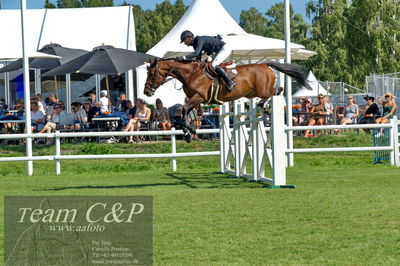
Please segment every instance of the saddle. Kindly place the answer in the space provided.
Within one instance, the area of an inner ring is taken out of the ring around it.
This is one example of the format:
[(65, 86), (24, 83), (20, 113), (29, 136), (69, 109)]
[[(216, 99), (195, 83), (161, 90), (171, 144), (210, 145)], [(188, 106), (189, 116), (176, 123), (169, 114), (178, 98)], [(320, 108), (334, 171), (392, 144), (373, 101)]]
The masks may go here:
[[(231, 79), (235, 79), (237, 77), (238, 73), (236, 67), (236, 63), (235, 65), (232, 61), (228, 61), (230, 62), (222, 63), (219, 66), (223, 68), (227, 74)], [(206, 74), (207, 77), (212, 80), (219, 80), (220, 78), (218, 74), (216, 73), (211, 64), (211, 62), (207, 62), (204, 70)]]
[[(209, 79), (214, 81), (211, 87), (210, 97), (206, 103), (207, 104), (218, 104), (220, 105), (224, 103), (218, 99), (218, 95), (220, 88), (221, 83), (225, 84), (225, 83), (221, 77), (216, 73), (211, 64), (211, 62), (207, 62), (205, 65), (204, 71), (206, 75)], [(235, 79), (238, 74), (237, 69), (236, 71), (236, 66), (237, 65), (232, 62), (221, 63), (220, 65), (231, 79)]]

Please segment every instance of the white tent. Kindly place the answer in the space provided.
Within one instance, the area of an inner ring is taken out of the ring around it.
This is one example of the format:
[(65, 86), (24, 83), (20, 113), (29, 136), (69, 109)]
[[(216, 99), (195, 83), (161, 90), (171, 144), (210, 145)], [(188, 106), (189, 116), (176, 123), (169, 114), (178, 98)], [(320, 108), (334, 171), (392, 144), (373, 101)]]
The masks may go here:
[[(251, 60), (261, 61), (269, 59), (281, 59), (285, 57), (285, 42), (282, 40), (274, 39), (246, 33), (229, 14), (224, 8), (218, 0), (193, 0), (187, 11), (167, 35), (152, 48), (147, 53), (161, 57), (173, 57), (185, 55), (193, 51), (193, 48), (180, 43), (180, 33), (185, 30), (190, 30), (196, 35), (215, 35), (220, 34), (225, 42), (230, 44), (233, 49), (231, 59), (238, 63), (242, 62), (247, 63)], [(147, 101), (154, 102), (157, 97), (161, 98), (164, 102), (164, 106), (170, 106), (178, 102), (183, 103), (184, 96), (183, 92), (178, 90), (182, 86), (178, 81), (174, 80), (165, 84), (157, 90), (155, 95)], [(292, 43), (291, 45), (292, 59), (305, 59), (317, 53), (305, 50), (304, 46)], [(143, 66), (137, 69), (137, 77), (138, 97), (147, 98), (142, 92), (146, 77), (146, 68)]]
[[(52, 43), (57, 43), (65, 47), (85, 49), (90, 51), (95, 47), (104, 44), (132, 50), (136, 50), (134, 21), (131, 6), (120, 6), (118, 7), (81, 8), (69, 9), (33, 9), (27, 10), (25, 18), (26, 22), (26, 50), (28, 55), (34, 55), (38, 49), (47, 44)], [(0, 36), (2, 36), (0, 43), (0, 60), (7, 61), (22, 57), (21, 10), (0, 10)], [(133, 86), (132, 75), (128, 75), (127, 84), (128, 92), (128, 96), (133, 99)]]
[[(89, 50), (104, 43), (120, 48), (136, 50), (134, 23), (131, 7), (127, 6), (120, 7), (83, 8), (67, 9), (33, 9), (27, 10), (26, 17), (27, 23), (27, 49), (28, 53), (33, 53), (45, 45), (51, 43), (58, 43), (64, 47), (77, 48)], [(22, 57), (21, 22), (20, 10), (0, 10), (0, 35), (2, 39), (0, 43), (0, 60)]]
[(310, 71), (307, 77), (307, 80), (312, 90), (310, 90), (304, 87), (302, 87), (297, 91), (293, 95), (293, 97), (314, 97), (318, 96), (318, 94), (328, 95), (328, 93), (326, 89), (322, 86), (316, 78), (314, 74)]

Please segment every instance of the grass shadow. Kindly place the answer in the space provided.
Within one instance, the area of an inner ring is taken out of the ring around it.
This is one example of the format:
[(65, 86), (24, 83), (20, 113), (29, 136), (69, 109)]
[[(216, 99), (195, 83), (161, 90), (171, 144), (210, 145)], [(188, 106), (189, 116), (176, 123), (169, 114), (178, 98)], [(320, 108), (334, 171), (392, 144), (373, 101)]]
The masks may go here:
[(78, 189), (127, 189), (132, 188), (136, 189), (140, 188), (153, 187), (166, 186), (164, 187), (173, 186), (182, 186), (195, 189), (199, 188), (203, 189), (205, 188), (209, 189), (222, 188), (262, 188), (264, 184), (246, 182), (246, 180), (239, 178), (228, 178), (227, 175), (220, 174), (198, 173), (166, 173), (165, 176), (175, 182), (158, 182), (143, 184), (110, 185), (91, 185), (69, 186), (63, 186), (51, 188), (36, 190), (37, 191), (60, 191)]

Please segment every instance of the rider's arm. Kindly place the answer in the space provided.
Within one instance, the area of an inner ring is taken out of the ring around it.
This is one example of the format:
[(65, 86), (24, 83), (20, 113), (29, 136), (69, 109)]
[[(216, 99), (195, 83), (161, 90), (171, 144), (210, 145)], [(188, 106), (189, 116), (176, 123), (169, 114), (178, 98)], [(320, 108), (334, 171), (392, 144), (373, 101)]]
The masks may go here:
[(205, 41), (201, 38), (197, 38), (197, 42), (194, 48), (195, 48), (195, 50), (194, 52), (183, 57), (185, 59), (190, 59), (200, 56), (201, 54), (204, 42)]

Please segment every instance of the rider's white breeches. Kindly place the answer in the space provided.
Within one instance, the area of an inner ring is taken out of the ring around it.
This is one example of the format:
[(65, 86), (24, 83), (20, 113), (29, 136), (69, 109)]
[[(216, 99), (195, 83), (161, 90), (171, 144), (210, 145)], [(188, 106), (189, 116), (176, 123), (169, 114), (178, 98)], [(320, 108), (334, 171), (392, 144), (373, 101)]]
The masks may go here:
[(215, 58), (212, 63), (212, 67), (214, 68), (221, 63), (227, 58), (230, 56), (232, 51), (228, 44), (225, 44), (221, 49), (220, 51)]

